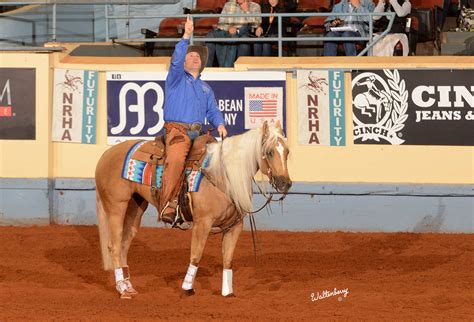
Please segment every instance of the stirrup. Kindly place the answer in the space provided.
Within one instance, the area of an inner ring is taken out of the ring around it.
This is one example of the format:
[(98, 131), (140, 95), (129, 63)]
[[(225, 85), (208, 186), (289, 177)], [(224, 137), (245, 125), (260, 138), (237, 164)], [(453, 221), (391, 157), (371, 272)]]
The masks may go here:
[(175, 209), (175, 216), (172, 224), (171, 225), (172, 228), (179, 227), (177, 226), (181, 223), (179, 213), (179, 205), (177, 205)]
[[(179, 217), (178, 213), (178, 209), (179, 205), (177, 205), (175, 209), (174, 214), (175, 214), (171, 224), (172, 228), (175, 226), (178, 221)], [(169, 207), (170, 203), (170, 201), (168, 201), (161, 212), (159, 216), (160, 221), (164, 222), (168, 224), (170, 223), (163, 221), (163, 217), (165, 210)]]

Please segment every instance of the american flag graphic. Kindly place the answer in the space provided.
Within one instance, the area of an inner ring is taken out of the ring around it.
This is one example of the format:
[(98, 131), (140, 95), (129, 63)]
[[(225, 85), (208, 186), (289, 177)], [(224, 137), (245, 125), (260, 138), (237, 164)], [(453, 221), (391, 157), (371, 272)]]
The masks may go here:
[(277, 115), (277, 100), (265, 99), (263, 100), (250, 100), (249, 103), (249, 116), (252, 117), (276, 117)]

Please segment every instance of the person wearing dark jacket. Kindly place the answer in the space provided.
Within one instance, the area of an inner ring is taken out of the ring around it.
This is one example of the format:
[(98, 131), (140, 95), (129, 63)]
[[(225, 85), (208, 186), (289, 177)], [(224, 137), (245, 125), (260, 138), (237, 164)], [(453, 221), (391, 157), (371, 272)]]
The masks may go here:
[[(269, 14), (289, 12), (293, 10), (296, 5), (294, 1), (266, 0), (261, 6), (261, 12)], [(278, 37), (278, 18), (272, 15), (268, 17), (262, 17), (261, 29), (258, 34), (256, 32), (257, 37)], [(272, 56), (272, 42), (255, 42), (253, 48), (254, 56)], [(285, 16), (282, 20), (282, 35), (284, 35), (289, 18)]]

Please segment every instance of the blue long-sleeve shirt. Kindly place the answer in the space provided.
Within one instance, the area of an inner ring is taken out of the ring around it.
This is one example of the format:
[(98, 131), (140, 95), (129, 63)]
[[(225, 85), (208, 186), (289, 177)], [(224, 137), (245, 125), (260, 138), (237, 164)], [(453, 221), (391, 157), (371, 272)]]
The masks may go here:
[(165, 88), (164, 121), (171, 122), (193, 123), (198, 122), (203, 124), (206, 116), (210, 124), (216, 128), (220, 125), (224, 125), (224, 120), (222, 115), (218, 108), (213, 91), (209, 85), (200, 79), (200, 74), (196, 79), (184, 69), (185, 58), (189, 42), (187, 39), (183, 39), (177, 43), (171, 61), (171, 65), (166, 79)]
[[(341, 19), (345, 21), (351, 20), (351, 24), (355, 26), (355, 27), (362, 37), (367, 36), (369, 32), (368, 28), (369, 24), (368, 21), (370, 20), (369, 16), (351, 16), (340, 16)], [(325, 26), (329, 28), (330, 22), (337, 17), (337, 13), (350, 13), (349, 5), (350, 5), (348, 0), (343, 0), (333, 6), (332, 13), (335, 15), (328, 16), (325, 22)], [(352, 12), (359, 13), (368, 13), (373, 12), (375, 6), (372, 0), (361, 0), (359, 8), (355, 8)]]

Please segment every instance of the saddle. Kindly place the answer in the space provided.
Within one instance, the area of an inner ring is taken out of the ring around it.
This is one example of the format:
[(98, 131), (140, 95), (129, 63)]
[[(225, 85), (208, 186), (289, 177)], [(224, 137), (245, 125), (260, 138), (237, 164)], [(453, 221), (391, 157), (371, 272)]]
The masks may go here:
[[(158, 184), (161, 176), (157, 171), (158, 166), (163, 166), (166, 158), (165, 151), (165, 141), (163, 135), (159, 135), (152, 141), (148, 141), (142, 144), (133, 154), (134, 159), (150, 164), (151, 178), (151, 193), (158, 204), (159, 198), (159, 187), (164, 186), (166, 182)], [(218, 141), (208, 133), (197, 137), (193, 142), (187, 157), (184, 169), (185, 173), (195, 173), (200, 170), (202, 165), (205, 160), (207, 148), (207, 144)], [(178, 193), (178, 212), (182, 222), (192, 222), (192, 202), (188, 187), (188, 180), (186, 180), (186, 175), (183, 174), (180, 184), (180, 189)]]

